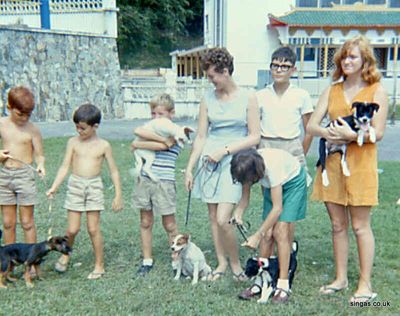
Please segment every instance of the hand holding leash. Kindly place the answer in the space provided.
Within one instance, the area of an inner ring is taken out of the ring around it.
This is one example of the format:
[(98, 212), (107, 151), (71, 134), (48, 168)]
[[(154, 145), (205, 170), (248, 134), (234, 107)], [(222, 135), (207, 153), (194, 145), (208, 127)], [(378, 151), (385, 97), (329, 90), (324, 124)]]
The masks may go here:
[(10, 158), (11, 158), (13, 157), (9, 154), (9, 150), (5, 149), (1, 150), (0, 151), (0, 162), (4, 162), (6, 160)]
[(114, 212), (118, 212), (122, 210), (123, 208), (123, 202), (122, 198), (116, 197), (115, 197), (112, 202), (112, 209)]
[(44, 164), (39, 164), (36, 169), (36, 171), (39, 177), (43, 179), (45, 177), (46, 173), (45, 169), (43, 165)]
[(186, 191), (190, 192), (192, 190), (193, 186), (193, 177), (192, 172), (187, 169), (185, 172), (185, 185)]
[(247, 229), (243, 224), (243, 223), (240, 218), (240, 223), (234, 216), (228, 223), (236, 226), (242, 236), (245, 241), (245, 243), (248, 243), (248, 240), (246, 234), (249, 227), (250, 229), (250, 224), (251, 223), (247, 222)]

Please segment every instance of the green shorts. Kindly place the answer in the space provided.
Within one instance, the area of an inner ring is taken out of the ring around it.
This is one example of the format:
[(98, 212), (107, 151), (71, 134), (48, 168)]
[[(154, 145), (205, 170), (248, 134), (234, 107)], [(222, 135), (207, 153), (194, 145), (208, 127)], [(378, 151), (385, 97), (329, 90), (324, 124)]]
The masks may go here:
[[(301, 220), (305, 218), (307, 205), (307, 197), (306, 174), (304, 167), (302, 167), (299, 174), (295, 177), (283, 185), (282, 191), (283, 201), (283, 209), (281, 214), (278, 220), (280, 222), (293, 222)], [(263, 213), (262, 215), (264, 221), (270, 212), (272, 208), (271, 192), (269, 188), (266, 188), (264, 192), (264, 197)]]

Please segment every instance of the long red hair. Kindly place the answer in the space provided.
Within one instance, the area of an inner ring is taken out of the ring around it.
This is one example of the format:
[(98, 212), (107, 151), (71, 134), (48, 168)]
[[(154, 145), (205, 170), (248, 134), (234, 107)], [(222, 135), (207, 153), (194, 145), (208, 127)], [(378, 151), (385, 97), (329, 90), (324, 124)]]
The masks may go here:
[(336, 68), (333, 73), (333, 81), (338, 81), (341, 77), (346, 78), (341, 66), (341, 61), (349, 55), (351, 50), (355, 47), (357, 47), (360, 49), (361, 55), (363, 62), (363, 66), (362, 70), (361, 75), (364, 81), (372, 84), (380, 81), (381, 77), (381, 74), (377, 68), (376, 58), (375, 58), (373, 50), (370, 45), (368, 40), (363, 36), (357, 36), (353, 38), (346, 41), (339, 50), (335, 53), (334, 57), (334, 61)]

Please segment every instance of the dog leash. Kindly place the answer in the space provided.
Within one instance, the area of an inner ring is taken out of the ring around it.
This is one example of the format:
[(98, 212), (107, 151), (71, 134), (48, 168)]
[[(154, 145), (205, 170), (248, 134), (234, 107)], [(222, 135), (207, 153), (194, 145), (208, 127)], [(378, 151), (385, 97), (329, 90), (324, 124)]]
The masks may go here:
[(244, 240), (244, 241), (248, 242), (248, 239), (246, 234), (250, 228), (251, 226), (249, 222), (247, 221), (245, 222), (246, 226), (242, 225), (244, 224), (240, 224), (235, 220), (237, 219), (233, 219), (229, 221), (229, 224), (235, 225), (239, 231), (242, 236)]
[[(46, 189), (47, 187), (47, 182), (44, 177), (40, 175), (36, 168), (35, 168), (31, 165), (19, 159), (12, 157), (8, 157), (8, 159), (10, 159), (22, 164), (23, 165), (29, 168), (39, 175), (39, 177), (43, 182)], [(49, 199), (49, 203), (48, 210), (49, 214), (48, 219), (48, 228), (49, 226), (48, 233), (48, 238), (49, 240), (52, 236), (52, 206), (53, 202), (52, 199)]]
[[(203, 185), (203, 187), (206, 182), (210, 180), (214, 172), (218, 169), (219, 165), (219, 162), (213, 164), (211, 170), (208, 169), (208, 165), (210, 165), (211, 164), (208, 159), (209, 156), (204, 156), (202, 159), (202, 164), (198, 169), (195, 174), (192, 181), (193, 185), (194, 181), (200, 173), (201, 171), (206, 170), (212, 171), (211, 172), (209, 178), (204, 181)], [(190, 210), (191, 204), (191, 196), (192, 190), (189, 190), (188, 193), (187, 205), (186, 210), (185, 222), (185, 226), (187, 226), (189, 219)], [(218, 177), (218, 181), (214, 189), (213, 195), (215, 195), (217, 186), (219, 181)]]

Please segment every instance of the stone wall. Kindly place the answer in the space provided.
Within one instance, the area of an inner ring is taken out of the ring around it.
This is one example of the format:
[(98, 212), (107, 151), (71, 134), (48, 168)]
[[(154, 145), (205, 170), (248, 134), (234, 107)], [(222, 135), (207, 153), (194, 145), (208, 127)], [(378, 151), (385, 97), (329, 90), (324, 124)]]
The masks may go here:
[(36, 100), (36, 106), (32, 119), (38, 121), (50, 121), (69, 120), (75, 108), (85, 102), (90, 102), (101, 108), (105, 119), (120, 118), (124, 116), (121, 88), (121, 75), (115, 38), (94, 36), (76, 33), (66, 33), (0, 26), (0, 106), (4, 115), (6, 113), (7, 93), (11, 87), (19, 85), (30, 87), (34, 93)]

